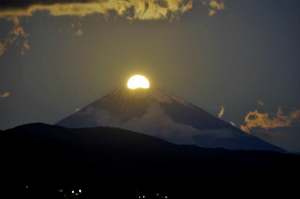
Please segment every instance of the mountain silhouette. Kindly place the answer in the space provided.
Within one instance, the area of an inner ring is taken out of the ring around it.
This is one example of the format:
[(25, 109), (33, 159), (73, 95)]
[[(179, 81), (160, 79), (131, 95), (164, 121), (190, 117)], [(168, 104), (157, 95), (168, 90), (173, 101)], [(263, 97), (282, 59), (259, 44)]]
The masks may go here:
[(261, 198), (277, 197), (290, 198), (299, 191), (297, 185), (291, 178), (299, 179), (300, 156), (269, 151), (251, 151), (202, 148), (194, 145), (178, 145), (147, 135), (117, 128), (107, 127), (102, 127), (70, 129), (62, 127), (36, 123), (21, 126), (0, 132), (1, 150), (1, 198), (57, 198), (58, 190), (63, 189), (65, 194), (70, 194), (71, 190), (82, 190), (81, 198), (137, 198), (142, 194), (150, 198), (151, 194), (160, 193), (174, 199), (191, 198)]
[(56, 125), (71, 128), (79, 128), (105, 126), (116, 127), (146, 134), (177, 144), (193, 144), (201, 147), (212, 148), (238, 149), (251, 150), (269, 150), (283, 152), (284, 150), (268, 143), (254, 136), (248, 134), (199, 108), (196, 106), (165, 91), (155, 88), (144, 89), (142, 88), (134, 89), (122, 88), (116, 90), (85, 107), (62, 120), (56, 123)]

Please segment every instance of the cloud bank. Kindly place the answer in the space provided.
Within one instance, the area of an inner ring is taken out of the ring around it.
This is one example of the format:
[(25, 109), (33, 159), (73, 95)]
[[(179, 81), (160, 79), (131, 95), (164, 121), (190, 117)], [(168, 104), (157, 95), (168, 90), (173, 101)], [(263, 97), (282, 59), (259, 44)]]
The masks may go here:
[[(192, 8), (193, 0), (43, 0), (45, 1), (35, 0), (22, 1), (16, 0), (5, 0), (0, 2), (0, 16), (4, 17), (7, 16), (32, 16), (35, 12), (42, 11), (48, 11), (50, 15), (55, 16), (85, 16), (95, 13), (99, 13), (105, 15), (109, 15), (112, 11), (119, 16), (122, 16), (130, 20), (136, 19), (143, 20), (162, 19), (178, 17)], [(221, 10), (225, 8), (223, 1), (218, 0), (200, 0), (204, 5), (209, 7), (209, 15), (211, 16), (215, 14), (217, 10)]]
[(50, 0), (41, 2), (36, 0), (21, 2), (15, 0), (13, 1), (6, 1), (1, 3), (0, 10), (0, 16), (32, 16), (35, 12), (40, 11), (48, 11), (50, 15), (55, 16), (84, 16), (89, 15), (95, 13), (99, 13), (105, 15), (109, 15), (110, 12), (115, 12), (119, 16), (123, 16), (128, 19), (138, 19), (142, 20), (153, 19), (162, 19), (183, 14), (183, 13), (192, 8), (193, 0), (126, 0), (128, 1), (120, 0), (76, 0), (54, 0), (50, 1)]

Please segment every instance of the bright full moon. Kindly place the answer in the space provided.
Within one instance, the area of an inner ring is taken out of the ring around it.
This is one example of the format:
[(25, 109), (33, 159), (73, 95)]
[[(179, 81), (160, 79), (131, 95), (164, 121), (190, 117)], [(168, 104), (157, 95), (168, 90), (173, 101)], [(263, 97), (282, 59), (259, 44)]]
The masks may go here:
[(131, 89), (142, 88), (149, 88), (149, 82), (144, 76), (138, 75), (134, 75), (136, 76), (131, 77), (128, 82), (127, 85), (127, 87)]

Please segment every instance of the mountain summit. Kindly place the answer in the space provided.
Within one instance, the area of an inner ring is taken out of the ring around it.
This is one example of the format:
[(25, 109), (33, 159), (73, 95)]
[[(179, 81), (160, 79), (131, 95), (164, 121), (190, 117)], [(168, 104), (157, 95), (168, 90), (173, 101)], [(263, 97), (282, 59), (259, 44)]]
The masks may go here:
[(107, 126), (116, 127), (151, 135), (176, 144), (192, 144), (209, 148), (241, 149), (248, 150), (270, 150), (283, 152), (283, 150), (260, 139), (248, 134), (233, 126), (215, 117), (194, 105), (167, 92), (156, 88), (150, 88), (146, 89), (140, 88), (136, 89), (120, 88), (105, 96), (55, 124), (69, 128), (80, 128), (102, 126)]

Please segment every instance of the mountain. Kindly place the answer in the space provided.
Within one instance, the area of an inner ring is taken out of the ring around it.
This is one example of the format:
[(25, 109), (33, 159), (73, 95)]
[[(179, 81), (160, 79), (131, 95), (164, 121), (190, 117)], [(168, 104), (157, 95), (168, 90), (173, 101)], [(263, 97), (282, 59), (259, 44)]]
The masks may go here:
[(103, 126), (117, 127), (150, 135), (177, 144), (191, 144), (208, 148), (216, 148), (254, 150), (270, 150), (283, 152), (284, 150), (268, 143), (258, 138), (248, 134), (233, 126), (215, 117), (194, 105), (171, 94), (162, 90), (155, 88), (144, 89), (140, 88), (136, 89), (121, 88), (116, 90), (58, 122), (56, 125), (71, 128), (79, 128)]
[(55, 124), (57, 125), (72, 128), (77, 128), (103, 126), (117, 127), (143, 133), (154, 136), (173, 143), (180, 144), (192, 144), (203, 147), (214, 148), (256, 150), (264, 150), (283, 151), (283, 150), (260, 139), (250, 135), (215, 117), (194, 105), (179, 98), (169, 93), (156, 88), (142, 89), (132, 89), (122, 88), (116, 90)]
[(276, 197), (289, 198), (298, 193), (297, 183), (291, 180), (299, 178), (300, 156), (268, 151), (250, 151), (200, 148), (194, 145), (178, 145), (167, 142), (152, 136), (112, 127), (101, 127), (72, 129), (39, 123), (25, 125), (0, 132), (1, 187), (0, 192), (0, 198), (57, 198), (58, 190), (62, 189), (68, 198), (76, 198), (71, 194), (71, 190), (82, 189), (82, 195), (75, 197), (92, 199), (101, 198), (136, 198), (136, 193), (148, 196), (155, 193), (159, 193), (172, 199), (193, 198), (271, 198)]

